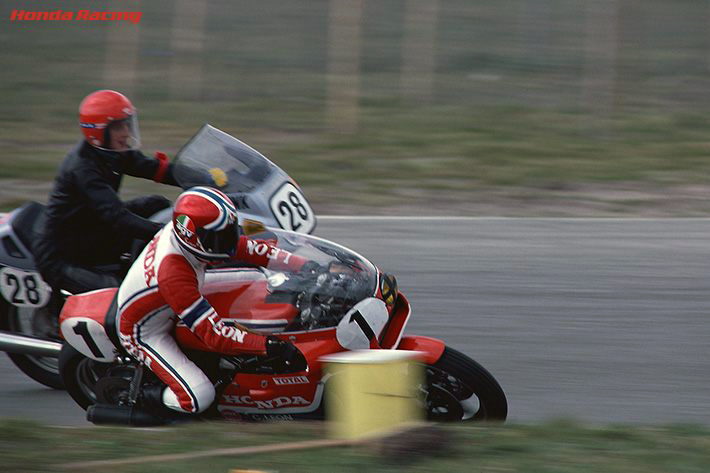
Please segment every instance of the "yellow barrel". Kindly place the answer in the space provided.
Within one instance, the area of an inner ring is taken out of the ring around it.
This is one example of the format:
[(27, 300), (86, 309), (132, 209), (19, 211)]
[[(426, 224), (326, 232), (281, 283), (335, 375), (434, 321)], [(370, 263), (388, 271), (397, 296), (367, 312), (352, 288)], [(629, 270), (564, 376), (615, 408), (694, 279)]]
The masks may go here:
[(423, 380), (423, 365), (417, 361), (419, 356), (419, 352), (394, 350), (355, 350), (322, 357), (328, 377), (326, 384), (326, 416), (329, 423), (330, 435), (336, 438), (351, 439), (384, 434), (406, 424), (422, 421), (424, 413), (422, 402), (418, 399), (419, 387)]

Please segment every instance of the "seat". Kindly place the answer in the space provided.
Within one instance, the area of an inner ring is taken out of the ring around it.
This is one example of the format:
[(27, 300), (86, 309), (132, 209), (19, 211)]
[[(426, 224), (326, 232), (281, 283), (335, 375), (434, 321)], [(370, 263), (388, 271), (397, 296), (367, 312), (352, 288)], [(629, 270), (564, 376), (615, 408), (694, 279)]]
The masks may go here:
[(45, 210), (45, 205), (34, 201), (26, 204), (19, 209), (12, 222), (12, 228), (14, 232), (26, 248), (31, 251), (33, 243), (41, 234), (43, 230), (46, 217)]

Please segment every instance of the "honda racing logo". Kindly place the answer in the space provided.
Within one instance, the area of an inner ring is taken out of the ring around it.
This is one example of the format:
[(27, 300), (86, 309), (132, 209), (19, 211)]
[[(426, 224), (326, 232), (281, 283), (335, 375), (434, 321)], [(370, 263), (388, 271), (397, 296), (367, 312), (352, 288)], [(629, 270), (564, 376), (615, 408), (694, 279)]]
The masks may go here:
[(224, 402), (241, 405), (250, 406), (254, 406), (260, 409), (271, 409), (292, 406), (308, 406), (313, 402), (299, 396), (283, 396), (268, 400), (254, 400), (249, 396), (223, 395)]

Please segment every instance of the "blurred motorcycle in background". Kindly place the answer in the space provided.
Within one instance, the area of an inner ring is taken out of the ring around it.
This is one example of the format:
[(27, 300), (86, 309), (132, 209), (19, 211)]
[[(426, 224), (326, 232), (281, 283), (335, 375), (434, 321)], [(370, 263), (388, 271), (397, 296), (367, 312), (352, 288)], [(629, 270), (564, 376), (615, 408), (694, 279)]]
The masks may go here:
[[(0, 345), (0, 351), (5, 351), (16, 366), (23, 372), (41, 384), (58, 389), (63, 387), (57, 363), (61, 345), (58, 321), (60, 309), (69, 293), (61, 288), (51, 288), (42, 278), (36, 268), (31, 248), (43, 228), (44, 205), (38, 202), (30, 202), (8, 213), (0, 214)], [(176, 180), (184, 190), (201, 184), (219, 188), (234, 201), (239, 211), (240, 225), (261, 225), (310, 234), (316, 227), (316, 218), (311, 207), (298, 185), (289, 175), (259, 152), (228, 134), (206, 124), (177, 153), (174, 160)], [(131, 254), (125, 254), (112, 267), (101, 267), (102, 271), (123, 276), (146, 242), (135, 242)], [(152, 216), (150, 220), (166, 223), (170, 220), (172, 209), (165, 209)]]

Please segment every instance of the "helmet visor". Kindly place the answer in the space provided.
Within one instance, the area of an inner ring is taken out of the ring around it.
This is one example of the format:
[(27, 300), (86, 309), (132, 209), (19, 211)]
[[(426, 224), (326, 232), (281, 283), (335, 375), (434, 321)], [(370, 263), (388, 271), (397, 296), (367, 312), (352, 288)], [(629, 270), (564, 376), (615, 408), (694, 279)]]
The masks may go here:
[(140, 137), (137, 116), (135, 113), (122, 120), (114, 121), (108, 124), (105, 133), (104, 145), (101, 149), (120, 152), (124, 151), (137, 150), (140, 146)]
[(225, 229), (217, 231), (203, 230), (205, 229), (198, 230), (198, 236), (205, 252), (215, 255), (215, 256), (230, 257), (234, 255), (236, 251), (239, 235), (239, 227), (236, 221), (233, 225), (228, 225)]

